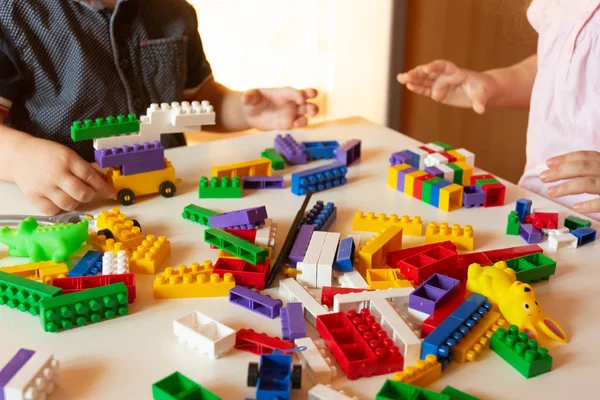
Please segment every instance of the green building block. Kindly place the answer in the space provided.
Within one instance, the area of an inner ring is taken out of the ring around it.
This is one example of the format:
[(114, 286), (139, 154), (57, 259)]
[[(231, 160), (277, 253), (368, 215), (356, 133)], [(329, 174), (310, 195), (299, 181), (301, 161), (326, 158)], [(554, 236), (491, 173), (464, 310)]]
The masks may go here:
[(17, 309), (23, 312), (28, 312), (32, 315), (37, 316), (40, 312), (39, 304), (42, 299), (55, 297), (62, 294), (62, 289), (24, 278), (20, 276), (0, 271), (0, 305), (5, 305), (13, 309)]
[(206, 226), (210, 227), (209, 221), (209, 217), (219, 215), (219, 213), (193, 204), (189, 204), (189, 205), (185, 207), (182, 213), (183, 218), (200, 224)]
[(493, 178), (489, 178), (491, 179), (481, 179), (476, 181), (476, 185), (480, 187), (481, 187), (486, 184), (500, 183), (497, 179)]
[(511, 211), (508, 217), (506, 233), (508, 235), (519, 235), (519, 231), (520, 227), (519, 217), (516, 211)]
[(134, 113), (126, 115), (128, 116), (120, 115), (115, 118), (111, 116), (105, 118), (98, 118), (93, 121), (92, 120), (78, 121), (73, 122), (71, 129), (71, 135), (73, 142), (121, 135), (139, 132), (140, 128), (140, 124)]
[(118, 283), (86, 290), (56, 297), (43, 299), (40, 303), (40, 312), (43, 329), (47, 332), (56, 332), (62, 329), (69, 329), (76, 326), (83, 326), (89, 323), (95, 323), (105, 319), (110, 319), (114, 317), (126, 315), (128, 311), (128, 291), (123, 281)]
[(419, 387), (400, 382), (394, 381), (388, 379), (377, 394), (375, 400), (451, 400), (451, 398), (447, 395), (426, 390)]
[(285, 162), (283, 157), (273, 148), (268, 148), (270, 149), (266, 149), (261, 153), (261, 157), (271, 160), (273, 170), (283, 170), (285, 167)]
[(571, 231), (579, 228), (586, 227), (591, 227), (591, 221), (581, 218), (574, 216), (569, 216), (565, 218), (564, 225), (567, 228)]
[(438, 141), (433, 142), (433, 143), (443, 148), (445, 152), (446, 151), (453, 149), (451, 148), (453, 147), (449, 145), (439, 141)]
[(454, 170), (454, 174), (453, 183), (455, 183), (462, 186), (463, 180), (463, 171), (460, 167), (453, 163), (448, 163), (447, 166)]
[(199, 184), (198, 193), (199, 198), (242, 198), (242, 185), (239, 177), (233, 177), (233, 179), (226, 177), (219, 178), (217, 177), (212, 177), (209, 182), (208, 177), (201, 177)]
[(491, 337), (490, 345), (491, 349), (523, 375), (525, 378), (531, 378), (542, 374), (551, 371), (552, 367), (552, 357), (548, 354), (548, 350), (543, 347), (538, 347), (537, 340), (529, 340), (526, 332), (519, 332), (517, 326), (511, 325), (508, 330), (501, 328), (496, 331)]
[(557, 263), (553, 260), (542, 253), (535, 253), (533, 254), (513, 259), (506, 261), (507, 266), (515, 271), (516, 277), (517, 280), (524, 283), (537, 282), (541, 280), (548, 280), (550, 276), (554, 274), (556, 270)]
[(451, 400), (480, 400), (480, 399), (463, 392), (460, 391), (450, 386), (447, 386), (441, 393), (446, 395), (449, 396)]
[(255, 265), (264, 261), (268, 253), (267, 250), (220, 229), (214, 228), (209, 228), (204, 231), (204, 241), (237, 257), (238, 257)]
[(157, 382), (152, 385), (153, 400), (221, 400), (221, 398), (205, 389), (200, 385), (178, 372), (176, 372)]
[(444, 179), (439, 177), (435, 177), (435, 178), (430, 179), (423, 182), (422, 187), (422, 195), (421, 200), (426, 203), (431, 205), (431, 194), (432, 188), (435, 184), (443, 181)]

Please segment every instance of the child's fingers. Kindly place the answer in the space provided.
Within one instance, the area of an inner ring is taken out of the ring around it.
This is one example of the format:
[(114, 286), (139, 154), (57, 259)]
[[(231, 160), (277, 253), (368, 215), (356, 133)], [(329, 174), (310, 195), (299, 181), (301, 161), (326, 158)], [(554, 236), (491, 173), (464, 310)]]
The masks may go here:
[(409, 84), (405, 85), (407, 89), (414, 93), (425, 96), (430, 97), (432, 93), (432, 89), (431, 88), (418, 85)]
[(306, 88), (308, 89), (303, 89), (302, 92), (305, 99), (312, 99), (318, 96), (318, 92), (316, 89), (312, 88)]
[(449, 75), (454, 73), (458, 70), (457, 66), (453, 63), (446, 60), (436, 60), (432, 62), (423, 66), (423, 71), (431, 78), (436, 77), (443, 74), (445, 75)]
[(591, 200), (583, 202), (575, 203), (573, 206), (574, 211), (582, 213), (589, 213), (600, 212), (600, 199), (593, 199), (595, 200)]
[(307, 126), (308, 122), (307, 118), (304, 116), (300, 116), (295, 119), (293, 124), (294, 128), (301, 128)]
[(579, 178), (572, 179), (555, 186), (549, 187), (547, 191), (550, 197), (560, 197), (570, 195), (586, 193), (591, 194), (600, 194), (600, 178), (596, 177), (581, 177)]
[(600, 160), (600, 154), (596, 151), (576, 151), (549, 158), (547, 161), (547, 166), (551, 167), (570, 162), (586, 160)]
[(31, 198), (31, 202), (39, 209), (41, 213), (45, 215), (52, 216), (57, 214), (62, 210), (52, 202), (52, 201), (45, 197), (36, 197), (32, 199)]
[(71, 162), (69, 167), (71, 172), (78, 178), (97, 192), (101, 193), (106, 197), (114, 197), (114, 190), (90, 164), (80, 159), (76, 159)]
[(317, 115), (319, 111), (319, 107), (315, 104), (313, 103), (307, 103), (305, 107), (306, 108), (305, 113), (306, 114), (308, 114), (308, 116), (313, 117)]
[(590, 176), (600, 176), (600, 160), (582, 160), (564, 163), (563, 163), (543, 171), (540, 175), (540, 180), (545, 183), (574, 178)]
[(418, 84), (426, 81), (431, 80), (428, 75), (423, 71), (423, 67), (417, 67), (405, 73), (402, 73), (397, 76), (398, 81), (402, 84)]
[(46, 197), (62, 210), (67, 211), (71, 211), (75, 210), (79, 203), (74, 199), (67, 194), (61, 189), (57, 187), (52, 189), (51, 188), (47, 194), (46, 192)]
[(59, 179), (59, 188), (61, 189), (71, 197), (81, 203), (85, 203), (89, 202), (94, 199), (95, 195), (95, 190), (73, 175), (69, 175)]

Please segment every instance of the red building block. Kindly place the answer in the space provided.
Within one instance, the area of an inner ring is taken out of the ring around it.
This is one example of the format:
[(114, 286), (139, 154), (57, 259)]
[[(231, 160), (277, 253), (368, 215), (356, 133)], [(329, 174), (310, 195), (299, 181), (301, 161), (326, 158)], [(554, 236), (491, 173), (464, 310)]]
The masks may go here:
[(435, 176), (431, 174), (427, 173), (428, 174), (415, 178), (414, 180), (413, 197), (417, 198), (417, 199), (421, 200), (422, 196), (422, 190), (423, 182), (430, 179), (434, 178)]
[(368, 291), (368, 289), (363, 289), (347, 288), (337, 287), (323, 286), (321, 293), (321, 304), (326, 306), (333, 307), (334, 300), (334, 296), (338, 294), (356, 293), (359, 292)]
[(440, 307), (433, 312), (421, 325), (421, 338), (425, 338), (438, 327), (440, 323), (446, 319), (456, 308), (462, 304), (468, 295), (464, 284), (460, 284), (459, 288), (455, 292), (451, 298)]
[(489, 259), (492, 264), (500, 261), (504, 261), (536, 253), (543, 253), (543, 249), (537, 244), (530, 245), (520, 246), (509, 248), (500, 249), (485, 251), (483, 252)]
[(287, 350), (292, 350), (295, 346), (292, 342), (286, 341), (276, 337), (271, 337), (263, 333), (257, 333), (251, 329), (241, 329), (236, 332), (236, 343), (234, 347), (239, 350), (249, 352), (256, 355), (267, 354), (271, 354), (274, 349)]
[(557, 229), (558, 225), (558, 213), (550, 212), (537, 212), (529, 214), (524, 218), (523, 223), (526, 224), (532, 224), (536, 229), (540, 230), (544, 228), (551, 229)]
[(480, 187), (485, 193), (486, 195), (483, 207), (489, 207), (500, 206), (504, 205), (506, 192), (506, 188), (503, 184), (499, 183), (494, 183), (490, 184), (485, 184)]
[(429, 250), (401, 260), (398, 264), (401, 273), (410, 281), (414, 281), (414, 285), (419, 285), (435, 273), (446, 274), (446, 271), (455, 266), (457, 252), (440, 246)]
[(482, 265), (489, 265), (493, 264), (489, 258), (485, 253), (481, 252), (470, 253), (457, 255), (456, 259), (456, 263), (453, 268), (447, 269), (447, 275), (451, 277), (462, 281), (466, 281), (467, 277), (468, 268), (471, 264), (476, 263)]
[(407, 258), (427, 251), (435, 248), (442, 247), (451, 250), (456, 251), (456, 245), (449, 241), (435, 243), (419, 246), (413, 247), (387, 253), (387, 265), (393, 268), (399, 268), (399, 262)]
[(433, 153), (435, 153), (435, 151), (425, 146), (419, 146), (418, 148), (423, 150), (430, 154)]
[(471, 178), (471, 185), (476, 185), (477, 180), (484, 180), (491, 179), (495, 179), (495, 177), (493, 175), (489, 174), (482, 174), (478, 175), (473, 175)]
[(452, 163), (457, 161), (456, 157), (455, 157), (450, 154), (446, 152), (441, 152), (440, 154), (447, 158), (449, 163)]
[[(254, 244), (255, 244), (256, 237), (257, 231), (256, 229), (238, 229), (224, 228), (226, 229), (221, 229), (233, 235), (250, 242)], [(212, 249), (217, 249), (217, 247), (210, 245), (211, 250)]]
[(247, 287), (253, 287), (261, 291), (264, 287), (270, 267), (270, 260), (265, 260), (264, 262), (254, 265), (246, 261), (232, 258), (219, 258), (214, 265), (213, 272), (219, 274), (222, 278), (226, 273), (230, 273), (234, 276), (236, 284)]
[(127, 288), (128, 292), (128, 303), (131, 304), (135, 301), (136, 295), (136, 285), (135, 274), (131, 273), (125, 274), (102, 275), (78, 277), (58, 278), (52, 279), (50, 285), (63, 289), (63, 294), (67, 294), (108, 285), (120, 282), (123, 282)]

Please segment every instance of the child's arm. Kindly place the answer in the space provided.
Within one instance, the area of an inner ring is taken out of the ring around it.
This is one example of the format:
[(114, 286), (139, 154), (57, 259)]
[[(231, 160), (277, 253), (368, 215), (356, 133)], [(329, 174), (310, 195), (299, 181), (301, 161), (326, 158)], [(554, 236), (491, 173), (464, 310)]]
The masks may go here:
[(73, 211), (79, 204), (91, 201), (98, 193), (106, 197), (112, 197), (114, 193), (113, 189), (106, 183), (98, 172), (88, 163), (79, 157), (73, 150), (54, 142), (33, 137), (23, 132), (12, 129), (2, 124), (0, 120), (0, 180), (16, 183), (23, 193), (26, 199), (32, 203), (43, 213), (49, 215), (54, 215), (62, 211)]
[(534, 81), (537, 73), (537, 55), (533, 55), (519, 63), (509, 67), (482, 72), (473, 71), (459, 68), (450, 61), (440, 60), (427, 64), (419, 66), (407, 72), (398, 75), (398, 81), (406, 86), (411, 91), (429, 97), (438, 102), (449, 105), (467, 108), (473, 108), (476, 113), (484, 113), (487, 106), (513, 108), (528, 108)]

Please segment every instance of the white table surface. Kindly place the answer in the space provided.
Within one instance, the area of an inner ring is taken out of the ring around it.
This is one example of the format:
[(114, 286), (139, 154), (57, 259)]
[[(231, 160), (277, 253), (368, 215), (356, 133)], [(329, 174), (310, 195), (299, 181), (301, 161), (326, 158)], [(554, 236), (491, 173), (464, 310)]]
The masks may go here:
[[(52, 353), (61, 361), (60, 386), (51, 398), (64, 400), (77, 399), (151, 399), (151, 384), (178, 370), (225, 400), (254, 397), (254, 388), (246, 387), (248, 362), (258, 361), (258, 356), (235, 350), (219, 360), (213, 361), (177, 341), (172, 331), (172, 321), (190, 312), (197, 310), (235, 329), (250, 328), (276, 336), (281, 335), (279, 318), (270, 320), (228, 303), (227, 298), (154, 300), (152, 296), (152, 276), (137, 275), (137, 299), (127, 316), (55, 334), (43, 332), (39, 318), (0, 306), (0, 368), (22, 347)], [(452, 363), (440, 379), (428, 388), (438, 391), (450, 385), (484, 399), (565, 399), (569, 398), (600, 399), (600, 385), (596, 381), (600, 367), (600, 302), (597, 295), (600, 286), (600, 245), (593, 243), (582, 248), (549, 255), (558, 261), (557, 273), (548, 281), (533, 286), (546, 313), (562, 325), (571, 339), (568, 344), (547, 343), (553, 359), (553, 372), (527, 380), (490, 350), (477, 361), (464, 364)], [(446, 213), (387, 187), (386, 180), (389, 153), (414, 146), (417, 142), (394, 131), (363, 121), (352, 123), (333, 123), (317, 129), (293, 132), (297, 140), (333, 140), (362, 139), (362, 160), (349, 168), (348, 182), (345, 186), (314, 194), (311, 204), (318, 200), (335, 202), (338, 209), (337, 220), (330, 230), (350, 234), (354, 211), (358, 210), (421, 216), (425, 224), (430, 221), (469, 224), (474, 227), (476, 250), (481, 250), (524, 245), (522, 238), (504, 235), (507, 215), (519, 197), (532, 198), (535, 207), (559, 209), (561, 222), (573, 212), (507, 182), (506, 206), (494, 208), (464, 209)], [(290, 173), (326, 163), (322, 161), (274, 172), (285, 174), (286, 190), (245, 191), (243, 199), (197, 199), (197, 184), (200, 176), (209, 174), (213, 166), (256, 159), (265, 148), (272, 147), (275, 133), (265, 133), (167, 151), (169, 157), (183, 181), (173, 199), (151, 196), (123, 209), (126, 214), (139, 220), (146, 234), (166, 235), (172, 243), (172, 252), (167, 265), (187, 264), (208, 259), (215, 261), (218, 253), (203, 242), (203, 227), (181, 218), (182, 209), (191, 202), (221, 212), (266, 204), (269, 215), (279, 226), (276, 248), (278, 252), (294, 215), (304, 199), (290, 193)], [(349, 381), (343, 376), (333, 381), (333, 386), (361, 399), (372, 399), (389, 375)], [(15, 185), (0, 183), (0, 214), (38, 214), (26, 201)], [(305, 373), (302, 390), (293, 390), (292, 399), (305, 399), (312, 385)], [(26, 263), (27, 259), (9, 258), (5, 247), (0, 247), (0, 265)], [(96, 212), (117, 205), (106, 201), (85, 210)], [(411, 246), (423, 244), (423, 237), (405, 237), (405, 244)], [(316, 330), (307, 324), (309, 335), (317, 337)], [(363, 240), (372, 235), (362, 232)]]

